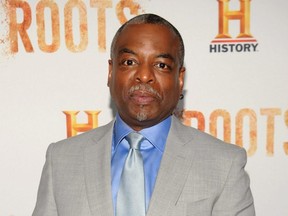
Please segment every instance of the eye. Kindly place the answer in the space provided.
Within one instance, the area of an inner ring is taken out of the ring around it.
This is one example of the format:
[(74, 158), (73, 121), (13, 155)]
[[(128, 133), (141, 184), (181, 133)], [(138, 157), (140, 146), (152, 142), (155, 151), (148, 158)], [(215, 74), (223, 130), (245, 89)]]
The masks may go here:
[(155, 66), (159, 68), (159, 69), (166, 70), (170, 70), (171, 69), (170, 66), (162, 62), (158, 63), (155, 65)]
[(123, 63), (122, 64), (127, 66), (131, 66), (135, 64), (136, 64), (136, 62), (130, 59), (123, 61)]

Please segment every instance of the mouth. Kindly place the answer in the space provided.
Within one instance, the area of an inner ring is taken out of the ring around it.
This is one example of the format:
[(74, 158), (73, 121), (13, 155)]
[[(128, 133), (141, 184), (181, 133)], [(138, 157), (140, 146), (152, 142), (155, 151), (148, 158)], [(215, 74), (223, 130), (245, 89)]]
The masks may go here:
[(153, 102), (154, 101), (155, 101), (158, 99), (154, 96), (156, 95), (150, 95), (152, 94), (146, 91), (134, 91), (133, 93), (129, 95), (130, 99), (135, 103), (141, 105), (147, 105)]
[(154, 102), (154, 101), (161, 100), (161, 96), (155, 89), (148, 85), (142, 84), (141, 84), (131, 87), (128, 93), (130, 99), (136, 104), (141, 105), (139, 106), (148, 105)]

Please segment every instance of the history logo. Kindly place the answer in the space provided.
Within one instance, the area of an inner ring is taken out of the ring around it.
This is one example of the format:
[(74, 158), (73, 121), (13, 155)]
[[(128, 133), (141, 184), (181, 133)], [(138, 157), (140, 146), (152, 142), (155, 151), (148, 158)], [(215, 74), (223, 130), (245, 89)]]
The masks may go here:
[[(218, 33), (216, 37), (211, 41), (209, 48), (210, 53), (225, 53), (230, 52), (228, 53), (237, 52), (257, 52), (258, 43), (256, 39), (252, 35), (250, 31), (250, 10), (251, 0), (239, 0), (240, 6), (240, 10), (229, 10), (229, 4), (230, 0), (218, 0), (218, 12), (219, 10), (218, 19)], [(231, 36), (229, 32), (229, 25), (231, 20), (238, 20), (240, 25), (240, 31), (236, 38)]]

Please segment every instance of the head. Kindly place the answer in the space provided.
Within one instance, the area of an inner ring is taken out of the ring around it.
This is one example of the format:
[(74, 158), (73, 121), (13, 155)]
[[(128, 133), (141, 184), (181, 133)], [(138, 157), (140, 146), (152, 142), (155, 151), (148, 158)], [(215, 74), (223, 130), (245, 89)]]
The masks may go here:
[(182, 38), (177, 29), (165, 19), (153, 14), (145, 14), (134, 17), (119, 28), (115, 35), (111, 45), (111, 58), (109, 62), (108, 84), (112, 98), (122, 119), (135, 130), (140, 130), (144, 128), (152, 126), (160, 122), (172, 114), (178, 102), (181, 93), (183, 89), (185, 68), (183, 67), (184, 57), (184, 47)]

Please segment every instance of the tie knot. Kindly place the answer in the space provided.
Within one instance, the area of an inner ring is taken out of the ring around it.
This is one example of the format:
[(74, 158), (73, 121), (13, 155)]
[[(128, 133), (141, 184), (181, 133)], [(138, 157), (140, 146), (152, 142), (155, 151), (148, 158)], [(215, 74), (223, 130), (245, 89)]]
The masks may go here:
[(140, 144), (142, 140), (143, 142), (144, 138), (140, 133), (134, 132), (132, 132), (126, 136), (126, 140), (129, 142), (130, 148), (135, 149), (140, 149)]

